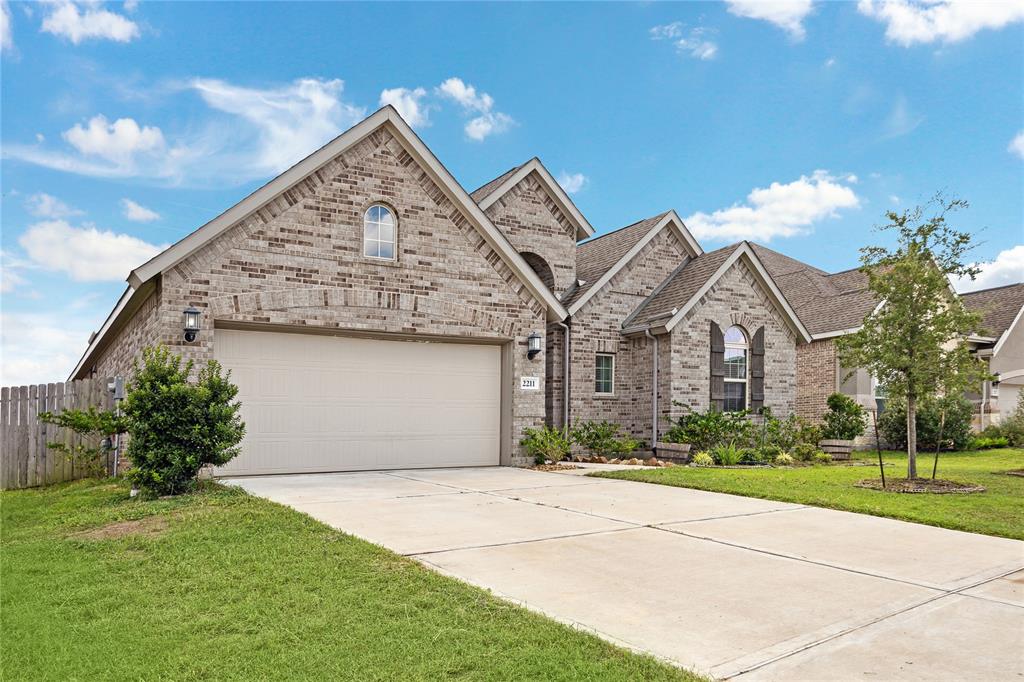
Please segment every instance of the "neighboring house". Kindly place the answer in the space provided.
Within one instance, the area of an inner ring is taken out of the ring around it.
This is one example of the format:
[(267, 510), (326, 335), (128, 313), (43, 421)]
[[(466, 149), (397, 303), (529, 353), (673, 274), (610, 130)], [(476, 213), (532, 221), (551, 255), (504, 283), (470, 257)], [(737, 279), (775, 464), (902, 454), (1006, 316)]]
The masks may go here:
[[(859, 268), (831, 274), (756, 244), (754, 249), (811, 333), (812, 342), (797, 348), (797, 413), (807, 418), (818, 420), (827, 409), (825, 402), (828, 395), (837, 391), (853, 397), (869, 411), (884, 407), (885, 396), (868, 372), (862, 368), (852, 371), (840, 366), (834, 340), (860, 328), (864, 319), (876, 309), (879, 303), (869, 289), (866, 275)], [(1024, 386), (1024, 323), (1020, 322), (1024, 305), (1024, 283), (962, 294), (962, 299), (968, 308), (982, 314), (982, 328), (967, 341), (979, 356), (988, 360), (990, 371), (998, 376), (995, 382), (985, 382), (980, 393), (967, 395), (975, 404), (975, 427), (980, 428), (999, 421), (1000, 415), (1012, 411), (1016, 404), (1018, 391)]]
[(977, 355), (987, 360), (990, 373), (996, 376), (995, 380), (985, 382), (979, 394), (972, 397), (977, 406), (975, 427), (982, 429), (1014, 411), (1020, 394), (1024, 387), (1024, 283), (1020, 283), (967, 293), (962, 296), (966, 306), (982, 315), (982, 329), (978, 336), (972, 339)]
[[(393, 109), (386, 106), (130, 274), (128, 288), (72, 372), (72, 378), (126, 374), (143, 347), (161, 342), (190, 360), (219, 359), (239, 386), (247, 430), (242, 453), (221, 473), (247, 474), (525, 463), (519, 442), (525, 427), (583, 419), (609, 419), (651, 443), (663, 417), (684, 409), (770, 407), (779, 415), (797, 409), (799, 352), (812, 337), (756, 247), (744, 242), (705, 254), (673, 210), (595, 238), (589, 223), (537, 158), (514, 168), (469, 195)], [(187, 309), (199, 310), (201, 323), (194, 335), (183, 334)]]

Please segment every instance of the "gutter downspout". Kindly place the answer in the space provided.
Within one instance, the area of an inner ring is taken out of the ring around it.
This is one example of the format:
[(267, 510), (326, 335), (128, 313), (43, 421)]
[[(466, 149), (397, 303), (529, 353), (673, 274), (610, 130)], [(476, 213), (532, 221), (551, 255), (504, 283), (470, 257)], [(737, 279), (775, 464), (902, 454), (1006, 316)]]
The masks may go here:
[(658, 439), (658, 416), (659, 412), (658, 399), (659, 350), (659, 340), (657, 336), (652, 334), (649, 329), (645, 329), (645, 336), (653, 341), (652, 383), (652, 436), (651, 447), (652, 451), (656, 450)]
[(569, 402), (570, 394), (570, 327), (565, 321), (559, 321), (555, 323), (562, 327), (564, 336), (563, 349), (563, 428), (568, 429), (570, 424), (569, 420), (570, 414)]

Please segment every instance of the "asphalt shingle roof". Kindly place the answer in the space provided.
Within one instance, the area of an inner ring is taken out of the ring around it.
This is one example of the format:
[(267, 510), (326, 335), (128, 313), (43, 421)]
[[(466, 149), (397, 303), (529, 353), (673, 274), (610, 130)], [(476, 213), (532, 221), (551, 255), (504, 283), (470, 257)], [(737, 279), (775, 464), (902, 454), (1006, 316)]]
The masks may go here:
[(683, 267), (673, 272), (645, 301), (628, 321), (627, 327), (644, 326), (654, 321), (671, 316), (674, 309), (681, 308), (701, 289), (719, 268), (739, 248), (740, 242), (713, 251), (704, 253), (686, 263)]
[(667, 212), (637, 222), (578, 244), (577, 255), (576, 280), (584, 282), (571, 289), (563, 299), (563, 304), (567, 306), (571, 305), (588, 291), (645, 235), (667, 214)]
[(982, 314), (982, 332), (987, 336), (999, 337), (1007, 330), (1024, 305), (1024, 282), (962, 294), (962, 299), (967, 307), (971, 310)]
[(514, 167), (488, 182), (470, 193), (471, 198), (478, 203), (482, 201), (499, 187), (504, 182), (526, 164), (521, 164)]
[(865, 318), (878, 305), (875, 296), (868, 288), (867, 276), (857, 268), (831, 274), (757, 244), (752, 244), (753, 249), (809, 332), (814, 335), (850, 329), (860, 326)]

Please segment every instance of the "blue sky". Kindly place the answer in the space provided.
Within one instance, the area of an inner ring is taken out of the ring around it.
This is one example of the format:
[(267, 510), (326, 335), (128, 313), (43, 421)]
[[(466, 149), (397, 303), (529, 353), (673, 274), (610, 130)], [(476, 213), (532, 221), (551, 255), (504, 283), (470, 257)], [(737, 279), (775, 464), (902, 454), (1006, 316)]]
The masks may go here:
[(918, 3), (905, 0), (827, 3), (799, 0), (788, 2), (584, 4), (80, 3), (2, 3), (2, 214), (2, 383), (62, 380), (125, 286), (126, 273), (165, 245), (183, 237), (383, 103), (394, 103), (448, 168), (470, 190), (535, 155), (557, 176), (599, 233), (674, 207), (707, 249), (748, 238), (831, 271), (857, 266), (857, 247), (885, 240), (872, 230), (888, 210), (911, 207), (941, 190), (970, 200), (971, 208), (957, 217), (959, 227), (982, 231), (978, 258), (989, 262), (977, 287), (1024, 280), (1024, 3)]

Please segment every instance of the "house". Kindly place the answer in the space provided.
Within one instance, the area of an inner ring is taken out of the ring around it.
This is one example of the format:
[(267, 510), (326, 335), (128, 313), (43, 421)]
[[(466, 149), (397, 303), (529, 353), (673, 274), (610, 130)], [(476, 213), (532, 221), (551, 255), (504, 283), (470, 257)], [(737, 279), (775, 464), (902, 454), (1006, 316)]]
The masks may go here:
[(247, 428), (242, 454), (220, 472), (231, 475), (525, 463), (519, 443), (524, 427), (586, 419), (612, 419), (646, 442), (656, 442), (661, 419), (682, 409), (769, 407), (783, 415), (798, 408), (800, 349), (813, 338), (754, 245), (744, 242), (706, 253), (672, 210), (594, 238), (594, 229), (537, 158), (513, 168), (471, 193), (467, 192), (392, 108), (384, 107), (128, 275), (129, 286), (73, 370), (72, 377), (126, 375), (143, 346), (161, 343), (189, 359), (221, 361), (238, 384)]
[(1013, 412), (1018, 402), (1018, 397), (1024, 386), (1024, 282), (964, 294), (962, 298), (968, 308), (982, 315), (982, 330), (971, 342), (978, 356), (987, 360), (989, 371), (996, 379), (984, 383), (979, 394), (970, 396), (976, 404), (975, 426), (980, 430), (992, 424), (998, 424), (1002, 417)]
[[(883, 409), (885, 394), (866, 370), (843, 368), (838, 359), (835, 342), (838, 337), (856, 331), (880, 303), (868, 288), (867, 276), (857, 268), (831, 274), (756, 244), (754, 249), (809, 330), (812, 341), (797, 348), (797, 414), (812, 420), (820, 419), (826, 409), (826, 397), (837, 391), (853, 397), (869, 411)], [(986, 381), (978, 394), (967, 395), (975, 404), (975, 426), (980, 430), (1014, 409), (1018, 393), (1024, 385), (1024, 324), (1020, 323), (1024, 306), (1024, 282), (962, 294), (962, 300), (968, 308), (982, 315), (981, 329), (967, 340), (977, 356), (987, 359), (990, 372), (998, 376), (995, 381)]]

